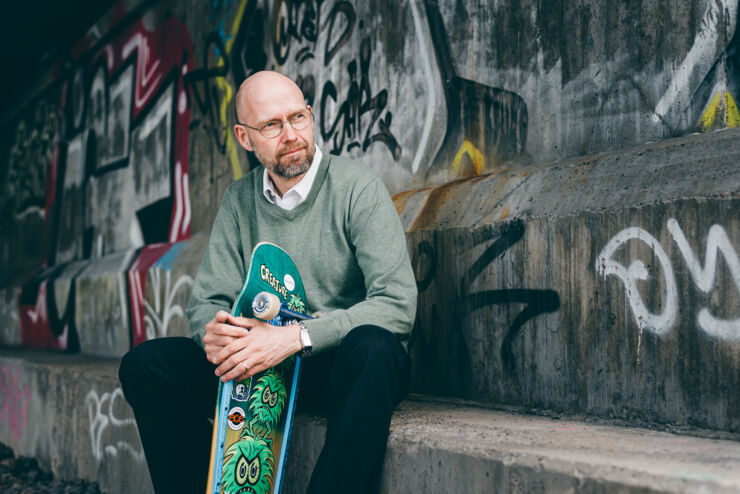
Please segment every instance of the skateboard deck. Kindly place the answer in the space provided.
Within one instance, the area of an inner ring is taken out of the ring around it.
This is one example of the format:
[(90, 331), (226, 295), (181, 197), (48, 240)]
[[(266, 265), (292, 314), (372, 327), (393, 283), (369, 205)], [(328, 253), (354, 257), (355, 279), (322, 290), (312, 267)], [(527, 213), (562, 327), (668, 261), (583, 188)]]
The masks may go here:
[[(296, 354), (280, 364), (248, 379), (219, 384), (207, 488), (205, 493), (279, 493), (282, 486), (288, 447), (297, 397), (301, 360)], [(258, 243), (252, 252), (246, 279), (231, 311), (233, 316), (256, 317), (252, 305), (255, 298), (263, 292), (280, 302), (283, 310), (269, 323), (283, 325), (305, 318), (306, 302), (305, 292), (298, 270), (289, 255), (278, 246), (268, 243)]]

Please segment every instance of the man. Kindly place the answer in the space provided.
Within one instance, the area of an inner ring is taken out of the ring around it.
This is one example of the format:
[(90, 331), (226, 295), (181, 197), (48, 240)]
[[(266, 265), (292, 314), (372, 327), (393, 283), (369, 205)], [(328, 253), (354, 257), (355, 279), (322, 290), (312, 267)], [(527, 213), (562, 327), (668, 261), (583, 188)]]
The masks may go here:
[[(252, 376), (297, 353), (305, 355), (298, 409), (324, 411), (328, 417), (325, 443), (312, 475), (308, 491), (318, 493), (351, 493), (376, 490), (392, 412), (409, 388), (409, 361), (406, 348), (416, 309), (416, 287), (399, 218), (382, 181), (370, 169), (354, 161), (322, 153), (313, 142), (313, 114), (297, 84), (279, 73), (265, 71), (253, 75), (241, 84), (235, 99), (239, 123), (233, 127), (240, 145), (253, 152), (264, 167), (254, 170), (228, 187), (213, 226), (209, 246), (196, 279), (187, 311), (194, 333), (193, 339), (169, 338), (146, 341), (124, 356), (119, 374), (127, 400), (133, 407), (155, 489), (159, 492), (199, 492), (205, 487), (212, 429), (208, 418), (213, 416), (218, 382)], [(307, 293), (309, 312), (324, 311), (325, 317), (279, 328), (251, 319), (228, 315), (242, 285), (253, 246), (263, 241), (275, 243), (287, 251), (298, 265)]]

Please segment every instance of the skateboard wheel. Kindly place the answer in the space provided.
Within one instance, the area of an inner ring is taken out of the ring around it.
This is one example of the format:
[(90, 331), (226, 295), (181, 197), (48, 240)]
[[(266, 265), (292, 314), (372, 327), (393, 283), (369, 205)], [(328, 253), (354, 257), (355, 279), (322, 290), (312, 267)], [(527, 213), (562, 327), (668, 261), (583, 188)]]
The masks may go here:
[(277, 295), (266, 292), (260, 292), (254, 299), (252, 303), (252, 309), (255, 316), (256, 317), (266, 321), (269, 321), (275, 318), (279, 313), (281, 304)]

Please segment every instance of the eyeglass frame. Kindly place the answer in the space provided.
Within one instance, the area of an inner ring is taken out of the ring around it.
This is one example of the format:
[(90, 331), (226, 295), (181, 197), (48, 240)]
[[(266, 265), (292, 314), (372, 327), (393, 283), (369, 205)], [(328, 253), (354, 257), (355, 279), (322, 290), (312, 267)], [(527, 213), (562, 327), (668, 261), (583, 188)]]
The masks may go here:
[(264, 135), (262, 131), (267, 125), (273, 122), (277, 122), (278, 120), (270, 120), (263, 124), (262, 127), (257, 128), (241, 122), (237, 120), (237, 124), (250, 129), (258, 131), (264, 138), (269, 139), (273, 139), (279, 137), (282, 133), (285, 126), (285, 122), (291, 125), (294, 131), (299, 131), (307, 129), (309, 124), (305, 127), (301, 129), (296, 129), (290, 121), (290, 119), (298, 115), (307, 111), (309, 119), (313, 119), (313, 114), (312, 109), (310, 105), (306, 105), (305, 109), (300, 111), (293, 114), (286, 120), (279, 120), (280, 123), (280, 129), (278, 133), (274, 136), (269, 137)]

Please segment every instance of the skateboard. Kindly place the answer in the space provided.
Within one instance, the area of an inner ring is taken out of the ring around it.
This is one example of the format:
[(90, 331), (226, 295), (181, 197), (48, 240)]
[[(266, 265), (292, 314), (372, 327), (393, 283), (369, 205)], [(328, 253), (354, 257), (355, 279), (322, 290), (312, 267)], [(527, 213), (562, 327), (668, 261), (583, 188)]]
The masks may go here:
[[(281, 492), (288, 447), (297, 397), (301, 358), (295, 354), (276, 366), (245, 380), (220, 383), (216, 407), (207, 489), (206, 494), (247, 492), (256, 494)], [(307, 319), (305, 291), (297, 268), (288, 254), (277, 245), (262, 242), (256, 245), (252, 252), (246, 279), (231, 311), (233, 316), (256, 317), (276, 325), (284, 325)]]

